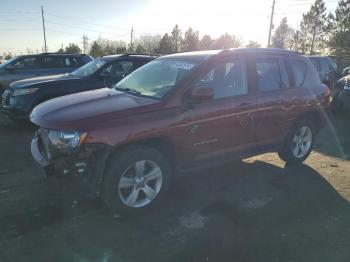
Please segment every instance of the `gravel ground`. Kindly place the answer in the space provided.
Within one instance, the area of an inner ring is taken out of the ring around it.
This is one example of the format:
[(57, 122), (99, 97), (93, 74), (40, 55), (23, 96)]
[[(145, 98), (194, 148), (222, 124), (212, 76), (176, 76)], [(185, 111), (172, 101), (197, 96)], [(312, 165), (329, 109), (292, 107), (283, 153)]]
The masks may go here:
[(8, 262), (15, 261), (51, 262), (60, 261), (88, 262), (127, 261), (266, 261), (308, 261), (350, 261), (350, 160), (350, 120), (345, 118), (329, 121), (328, 125), (319, 135), (313, 152), (303, 166), (285, 167), (275, 154), (266, 154), (198, 172), (176, 180), (167, 198), (157, 210), (141, 217), (127, 218), (111, 215), (100, 201), (74, 201), (69, 193), (55, 194), (39, 176), (29, 151), (33, 129), (20, 127), (0, 115), (0, 261)]

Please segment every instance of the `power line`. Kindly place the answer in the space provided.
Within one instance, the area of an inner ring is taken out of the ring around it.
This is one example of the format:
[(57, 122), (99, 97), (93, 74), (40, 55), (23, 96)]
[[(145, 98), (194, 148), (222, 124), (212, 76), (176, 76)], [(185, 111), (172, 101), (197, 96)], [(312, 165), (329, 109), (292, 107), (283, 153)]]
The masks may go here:
[(24, 20), (10, 19), (0, 19), (0, 21), (5, 22), (38, 22), (39, 20), (30, 19)]
[(71, 27), (87, 31), (89, 31), (97, 33), (102, 33), (104, 34), (117, 35), (114, 33), (104, 31), (96, 30), (84, 27), (77, 26), (73, 25), (71, 25), (60, 23), (50, 21), (46, 21), (47, 23), (57, 25), (68, 27), (73, 28)]
[(35, 28), (37, 29), (25, 28), (20, 28), (22, 29), (16, 28), (0, 28), (1, 31), (40, 31), (43, 29), (39, 29)]
[(0, 14), (40, 14), (40, 12), (24, 11), (0, 11)]
[(65, 17), (56, 15), (51, 13), (47, 13), (47, 15), (58, 18), (66, 20), (70, 20), (86, 24), (88, 24), (96, 26), (109, 28), (119, 30), (128, 31), (130, 30), (125, 28), (121, 28), (105, 25), (94, 23), (84, 20), (83, 20), (72, 18)]
[(72, 33), (70, 32), (57, 30), (55, 29), (47, 28), (47, 31), (50, 31), (60, 33), (71, 35), (77, 36), (81, 37), (81, 34)]

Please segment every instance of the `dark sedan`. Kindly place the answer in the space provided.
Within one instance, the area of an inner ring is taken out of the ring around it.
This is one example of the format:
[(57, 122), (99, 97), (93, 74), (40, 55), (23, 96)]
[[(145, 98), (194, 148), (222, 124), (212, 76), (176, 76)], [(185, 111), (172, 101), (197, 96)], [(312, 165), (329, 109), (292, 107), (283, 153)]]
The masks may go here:
[(154, 59), (157, 56), (130, 54), (120, 55), (107, 56), (95, 59), (70, 74), (65, 74), (41, 77), (34, 78), (13, 82), (2, 96), (2, 112), (15, 121), (27, 119), (29, 114), (35, 106), (49, 99), (74, 93), (112, 86), (134, 70)]

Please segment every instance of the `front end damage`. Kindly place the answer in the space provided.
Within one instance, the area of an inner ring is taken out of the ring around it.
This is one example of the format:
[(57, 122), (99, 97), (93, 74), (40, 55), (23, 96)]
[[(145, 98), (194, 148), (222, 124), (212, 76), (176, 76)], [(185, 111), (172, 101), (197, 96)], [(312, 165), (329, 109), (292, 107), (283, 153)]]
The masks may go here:
[(48, 139), (42, 129), (39, 129), (34, 136), (32, 140), (31, 147), (32, 156), (49, 181), (57, 185), (69, 185), (74, 188), (74, 191), (78, 192), (84, 196), (92, 198), (96, 198), (100, 195), (102, 186), (103, 175), (107, 160), (112, 150), (112, 147), (104, 144), (91, 144), (87, 143), (82, 145), (73, 152), (66, 154), (60, 154), (56, 152), (50, 152)]

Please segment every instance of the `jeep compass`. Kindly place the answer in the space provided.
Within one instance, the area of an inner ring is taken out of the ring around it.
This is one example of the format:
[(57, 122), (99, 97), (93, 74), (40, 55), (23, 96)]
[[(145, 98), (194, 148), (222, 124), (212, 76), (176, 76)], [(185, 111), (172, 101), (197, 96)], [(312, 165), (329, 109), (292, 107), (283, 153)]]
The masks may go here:
[(183, 172), (267, 152), (276, 152), (288, 164), (302, 163), (310, 154), (317, 133), (321, 126), (324, 110), (329, 106), (329, 89), (323, 84), (310, 60), (296, 53), (277, 49), (233, 49), (228, 50), (181, 53), (164, 56), (154, 60), (130, 74), (111, 89), (107, 88), (70, 95), (45, 102), (34, 108), (30, 118), (39, 128), (31, 143), (32, 154), (50, 179), (77, 181), (83, 194), (92, 197), (101, 197), (112, 211), (126, 213), (142, 212), (156, 205), (165, 195), (173, 178)]

